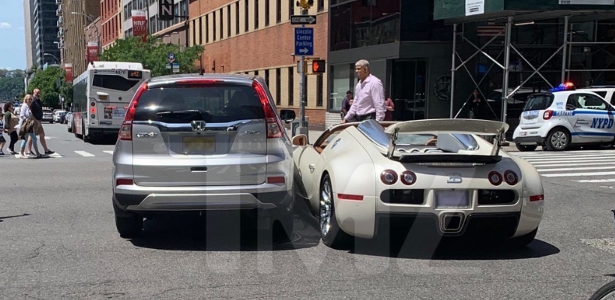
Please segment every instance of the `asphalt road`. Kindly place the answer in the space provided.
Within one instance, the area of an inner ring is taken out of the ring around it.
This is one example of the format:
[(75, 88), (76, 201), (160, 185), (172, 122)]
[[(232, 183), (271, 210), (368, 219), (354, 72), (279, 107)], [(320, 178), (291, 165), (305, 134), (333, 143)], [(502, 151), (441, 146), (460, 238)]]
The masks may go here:
[[(132, 240), (123, 239), (116, 233), (111, 202), (111, 144), (93, 145), (85, 144), (66, 131), (66, 124), (45, 125), (49, 147), (59, 155), (46, 159), (18, 159), (12, 156), (0, 157), (0, 295), (7, 299), (135, 299), (296, 298), (465, 299), (586, 299), (615, 273), (614, 219), (611, 209), (615, 209), (613, 182), (603, 181), (615, 175), (587, 175), (587, 170), (563, 172), (579, 172), (586, 175), (544, 177), (546, 200), (545, 217), (535, 240), (527, 249), (517, 250), (409, 239), (402, 235), (389, 247), (383, 240), (361, 241), (353, 251), (333, 250), (323, 246), (310, 222), (296, 215), (292, 242), (273, 242), (248, 236), (240, 231), (234, 214), (199, 217), (167, 217), (146, 221), (144, 237)], [(557, 165), (538, 168), (550, 170), (581, 157), (580, 168), (592, 158), (615, 161), (615, 150), (603, 151), (578, 151), (571, 154), (547, 152), (522, 153), (536, 165)], [(544, 171), (543, 174), (563, 174), (562, 171)]]

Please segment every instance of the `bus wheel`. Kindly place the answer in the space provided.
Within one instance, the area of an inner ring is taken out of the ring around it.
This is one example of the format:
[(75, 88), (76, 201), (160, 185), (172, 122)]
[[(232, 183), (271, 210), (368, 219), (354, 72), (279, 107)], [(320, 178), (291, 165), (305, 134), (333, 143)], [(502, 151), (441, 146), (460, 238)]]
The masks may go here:
[(89, 142), (90, 140), (89, 136), (86, 133), (85, 125), (83, 121), (82, 122), (82, 140), (85, 142)]

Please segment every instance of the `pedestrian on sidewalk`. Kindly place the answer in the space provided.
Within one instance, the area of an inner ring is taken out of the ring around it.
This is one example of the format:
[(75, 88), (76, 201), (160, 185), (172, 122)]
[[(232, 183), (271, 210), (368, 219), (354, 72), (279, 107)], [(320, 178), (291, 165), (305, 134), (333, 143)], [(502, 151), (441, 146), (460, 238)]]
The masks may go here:
[(368, 60), (361, 59), (355, 63), (355, 72), (359, 80), (355, 86), (354, 101), (350, 109), (341, 123), (353, 120), (356, 121), (361, 121), (369, 119), (374, 119), (378, 121), (384, 121), (385, 115), (386, 107), (385, 109), (384, 90), (381, 80), (371, 74)]
[(47, 146), (45, 138), (45, 134), (44, 129), (42, 125), (43, 111), (43, 107), (42, 103), (40, 99), (40, 89), (36, 88), (33, 92), (33, 99), (30, 105), (30, 110), (34, 119), (34, 134), (38, 136), (43, 147), (46, 155), (50, 155), (56, 152), (50, 150)]
[(3, 128), (3, 132), (9, 134), (10, 139), (9, 150), (11, 155), (18, 153), (14, 151), (14, 146), (18, 140), (18, 136), (17, 134), (16, 127), (19, 123), (19, 119), (13, 112), (14, 108), (12, 102), (8, 102), (4, 105)]

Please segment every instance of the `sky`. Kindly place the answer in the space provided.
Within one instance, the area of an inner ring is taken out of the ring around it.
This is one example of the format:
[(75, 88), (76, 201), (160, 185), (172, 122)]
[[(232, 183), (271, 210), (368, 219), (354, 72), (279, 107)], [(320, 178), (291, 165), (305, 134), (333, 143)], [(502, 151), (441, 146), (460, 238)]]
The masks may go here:
[(0, 0), (2, 8), (0, 11), (0, 42), (0, 69), (26, 69), (25, 33), (24, 28), (24, 11), (23, 0)]

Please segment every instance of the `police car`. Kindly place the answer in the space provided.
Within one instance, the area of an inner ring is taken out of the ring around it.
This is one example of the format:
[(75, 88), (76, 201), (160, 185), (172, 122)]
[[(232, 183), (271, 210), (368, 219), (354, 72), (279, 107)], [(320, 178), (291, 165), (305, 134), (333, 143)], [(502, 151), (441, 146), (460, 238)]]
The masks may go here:
[(585, 90), (575, 90), (573, 83), (564, 83), (547, 93), (539, 93), (529, 96), (520, 118), (519, 126), (514, 131), (513, 140), (520, 151), (533, 151), (540, 145), (544, 150), (561, 151), (568, 149), (572, 145), (613, 145), (615, 136), (614, 118), (615, 108), (596, 93)]

